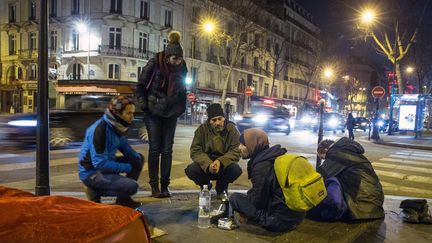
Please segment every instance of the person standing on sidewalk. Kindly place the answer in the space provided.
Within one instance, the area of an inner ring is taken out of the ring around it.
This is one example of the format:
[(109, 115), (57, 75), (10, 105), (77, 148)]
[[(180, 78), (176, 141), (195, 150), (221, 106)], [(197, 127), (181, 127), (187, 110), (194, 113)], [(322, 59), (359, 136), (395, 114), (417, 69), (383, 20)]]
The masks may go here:
[(286, 153), (286, 149), (279, 145), (275, 145), (269, 148), (269, 142), (267, 134), (263, 130), (256, 128), (245, 129), (245, 131), (240, 137), (240, 142), (239, 149), (243, 159), (249, 159), (247, 165), (248, 177), (252, 183), (252, 188), (248, 190), (246, 195), (239, 193), (233, 193), (229, 200), (233, 210), (235, 220), (241, 224), (246, 223), (255, 223), (270, 231), (285, 232), (293, 229), (302, 222), (305, 216), (305, 212), (299, 212), (289, 209), (285, 201), (282, 190), (277, 180), (274, 170), (274, 162), (277, 157)]
[(186, 175), (198, 185), (202, 187), (207, 184), (211, 189), (211, 180), (217, 180), (216, 189), (218, 199), (221, 199), (224, 191), (227, 191), (228, 184), (233, 182), (243, 173), (238, 163), (240, 156), (238, 148), (240, 135), (235, 125), (231, 122), (226, 121), (224, 117), (224, 113), (220, 104), (214, 103), (207, 108), (208, 120), (197, 128), (190, 149), (190, 154), (193, 161), (185, 170)]
[(348, 116), (346, 123), (346, 125), (349, 135), (349, 139), (354, 140), (354, 134), (353, 132), (355, 124), (355, 121), (353, 116), (352, 113), (349, 113)]
[[(91, 201), (101, 203), (101, 196), (117, 196), (116, 204), (136, 208), (142, 204), (133, 200), (130, 196), (136, 193), (139, 187), (137, 181), (143, 167), (144, 161), (144, 157), (133, 149), (128, 143), (126, 135), (129, 126), (132, 122), (134, 117), (135, 106), (130, 98), (123, 96), (116, 96), (111, 101), (102, 118), (98, 120), (87, 129), (83, 144), (80, 150), (78, 168), (79, 177), (86, 186), (86, 196)], [(124, 155), (120, 157), (115, 156), (118, 150)], [(119, 174), (126, 173), (126, 177)]]
[(346, 220), (366, 220), (383, 218), (385, 214), (383, 209), (384, 195), (381, 183), (370, 161), (364, 155), (364, 148), (357, 142), (342, 136), (337, 142), (327, 139), (320, 142), (317, 151), (318, 156), (324, 161), (317, 171), (322, 175), (325, 180), (327, 188), (332, 187), (328, 192), (327, 198), (320, 204), (313, 208), (308, 213), (309, 218), (325, 221)]
[[(186, 110), (186, 87), (185, 80), (187, 72), (186, 62), (183, 59), (183, 50), (179, 42), (181, 37), (180, 33), (176, 31), (171, 31), (168, 36), (169, 42), (164, 51), (157, 53), (155, 57), (150, 59), (146, 65), (142, 70), (139, 77), (136, 91), (136, 95), (141, 109), (147, 114), (144, 118), (149, 138), (149, 151), (148, 158), (149, 182), (152, 192), (152, 197), (160, 198), (171, 196), (168, 187), (170, 183), (170, 178), (172, 162), (172, 151), (177, 123), (177, 118)], [(161, 189), (159, 186), (159, 167), (160, 169), (160, 183)]]

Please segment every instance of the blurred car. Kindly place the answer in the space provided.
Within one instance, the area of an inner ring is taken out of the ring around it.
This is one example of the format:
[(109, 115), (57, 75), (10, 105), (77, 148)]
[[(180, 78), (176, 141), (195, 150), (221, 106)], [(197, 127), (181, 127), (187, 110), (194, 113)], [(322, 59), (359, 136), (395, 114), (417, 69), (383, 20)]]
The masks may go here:
[(244, 116), (237, 115), (234, 119), (239, 130), (241, 132), (246, 129), (251, 128), (257, 127), (262, 129), (267, 132), (281, 132), (287, 135), (291, 132), (291, 128), (293, 121), (290, 117), (289, 110), (283, 107), (278, 107), (270, 105), (261, 105), (257, 106), (251, 106), (251, 112), (243, 115)]
[[(389, 123), (389, 119), (387, 119), (379, 118), (376, 124), (377, 124), (378, 128), (379, 128), (379, 132), (386, 132), (388, 131)], [(392, 124), (392, 132), (397, 132), (398, 130), (398, 123), (395, 119)]]
[[(86, 129), (93, 123), (103, 115), (103, 111), (81, 111), (59, 110), (52, 110), (49, 114), (49, 131), (50, 133), (49, 140), (51, 147), (61, 146), (65, 146), (72, 142), (82, 141), (85, 135)], [(0, 145), (16, 147), (31, 145), (36, 143), (37, 113), (30, 113), (28, 114), (20, 114), (0, 116)], [(143, 120), (144, 112), (136, 112), (134, 120), (128, 131), (128, 138), (138, 139), (144, 142), (147, 141), (147, 132)]]
[[(337, 131), (341, 131), (343, 134), (345, 131), (345, 120), (342, 114), (334, 112), (325, 112), (327, 113), (323, 113), (323, 131), (332, 131), (336, 135)], [(319, 128), (319, 116), (317, 116), (317, 118), (312, 121), (312, 131), (317, 132)]]
[(357, 117), (355, 118), (354, 119), (354, 130), (359, 129), (364, 131), (365, 133), (368, 127), (369, 127), (369, 123), (370, 123), (368, 119), (363, 117)]

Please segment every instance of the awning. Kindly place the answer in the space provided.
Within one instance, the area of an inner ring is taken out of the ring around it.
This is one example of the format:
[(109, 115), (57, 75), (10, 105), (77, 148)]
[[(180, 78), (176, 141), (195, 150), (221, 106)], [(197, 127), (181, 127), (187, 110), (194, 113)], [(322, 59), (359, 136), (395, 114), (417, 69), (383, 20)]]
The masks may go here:
[(123, 85), (114, 86), (108, 85), (88, 85), (82, 86), (84, 85), (76, 86), (69, 86), (59, 85), (55, 88), (58, 93), (67, 94), (95, 94), (93, 93), (101, 94), (101, 93), (109, 95), (132, 94), (134, 93), (133, 89), (129, 86)]

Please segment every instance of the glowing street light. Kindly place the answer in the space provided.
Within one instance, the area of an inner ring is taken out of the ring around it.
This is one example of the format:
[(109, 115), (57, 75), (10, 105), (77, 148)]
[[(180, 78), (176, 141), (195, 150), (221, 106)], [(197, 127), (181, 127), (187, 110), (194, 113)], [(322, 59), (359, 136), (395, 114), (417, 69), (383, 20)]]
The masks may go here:
[(409, 66), (406, 68), (406, 72), (409, 74), (413, 72), (414, 70), (415, 69), (411, 66)]
[(361, 16), (361, 22), (365, 24), (371, 24), (375, 21), (376, 17), (376, 14), (374, 10), (370, 9), (365, 9), (367, 10), (362, 11)]
[(87, 33), (88, 35), (88, 42), (87, 59), (87, 75), (88, 81), (90, 78), (90, 31), (87, 24), (83, 21), (80, 21), (76, 23), (76, 30), (80, 33)]
[(202, 32), (208, 35), (212, 35), (216, 32), (217, 26), (217, 22), (215, 19), (208, 17), (202, 20), (200, 24), (200, 28)]
[(212, 22), (208, 22), (206, 23), (205, 23), (203, 27), (204, 27), (204, 30), (205, 32), (210, 34), (214, 32), (215, 28), (215, 24)]
[(324, 74), (323, 72), (325, 78), (328, 78), (326, 79), (332, 78), (334, 73), (333, 69), (332, 69), (328, 67), (329, 68), (325, 68), (324, 70)]

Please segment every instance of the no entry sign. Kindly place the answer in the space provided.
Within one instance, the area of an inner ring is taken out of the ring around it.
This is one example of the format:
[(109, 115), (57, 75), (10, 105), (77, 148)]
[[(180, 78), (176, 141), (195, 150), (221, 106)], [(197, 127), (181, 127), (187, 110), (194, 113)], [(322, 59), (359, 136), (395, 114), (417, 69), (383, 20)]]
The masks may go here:
[(380, 98), (384, 97), (385, 93), (385, 89), (381, 86), (375, 86), (372, 90), (372, 96), (375, 98)]
[(195, 99), (195, 94), (191, 92), (191, 93), (188, 94), (187, 97), (190, 102), (194, 101)]
[(249, 87), (248, 86), (245, 90), (245, 95), (248, 96), (252, 96), (253, 94), (253, 90)]

